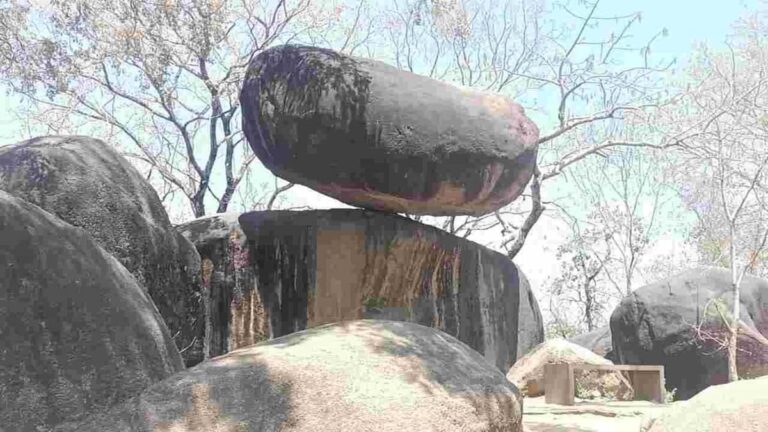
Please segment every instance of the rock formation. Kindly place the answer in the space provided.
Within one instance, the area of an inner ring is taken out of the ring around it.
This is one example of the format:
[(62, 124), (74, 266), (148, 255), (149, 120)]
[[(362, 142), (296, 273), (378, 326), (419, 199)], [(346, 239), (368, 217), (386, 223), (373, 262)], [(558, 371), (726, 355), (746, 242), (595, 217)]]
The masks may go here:
[(450, 431), (521, 431), (522, 403), (519, 392), (495, 367), (458, 340), (434, 329), (410, 323), (376, 320), (364, 320), (327, 325), (295, 333), (221, 356), (175, 375), (149, 388), (138, 397), (103, 415), (77, 425), (62, 425), (56, 432), (204, 431), (261, 432), (281, 431), (290, 432), (343, 431), (398, 432), (415, 430)]
[[(676, 398), (687, 399), (708, 386), (727, 382), (727, 349), (718, 349), (719, 343), (703, 336), (710, 335), (723, 340), (728, 336), (712, 301), (718, 298), (726, 314), (732, 309), (732, 300), (730, 272), (723, 268), (706, 267), (688, 270), (668, 279), (639, 288), (619, 304), (611, 316), (610, 325), (613, 338), (613, 352), (619, 364), (660, 364), (665, 366), (666, 387), (670, 391), (676, 389)], [(745, 275), (741, 287), (741, 318), (743, 326), (738, 343), (740, 350), (737, 356), (738, 371), (742, 377), (753, 377), (768, 374), (768, 346), (760, 342), (759, 338), (768, 336), (768, 281)], [(699, 325), (703, 331), (700, 337), (696, 329)]]
[(93, 241), (85, 231), (71, 226), (33, 205), (0, 191), (0, 428), (9, 432), (45, 430), (61, 421), (76, 420), (85, 414), (102, 411), (139, 393), (150, 385), (182, 369), (183, 363), (166, 327), (151, 300), (127, 270)]
[[(527, 354), (516, 362), (508, 371), (507, 378), (527, 396), (536, 397), (544, 394), (544, 365), (556, 363), (577, 363), (595, 365), (612, 365), (612, 362), (580, 346), (562, 339), (550, 339), (534, 348)], [(575, 371), (574, 377), (579, 386), (586, 393), (594, 392), (598, 395), (621, 400), (631, 399), (633, 391), (629, 382), (622, 377), (620, 373), (614, 372), (590, 371)]]
[(586, 348), (590, 350), (596, 354), (609, 360), (614, 361), (611, 333), (609, 324), (589, 332), (568, 339), (568, 341)]
[(243, 113), (243, 130), (256, 155), (276, 175), (290, 181), (303, 184), (353, 206), (385, 211), (437, 215), (483, 215), (508, 204), (522, 193), (532, 174), (537, 151), (538, 128), (525, 115), (522, 107), (503, 96), (466, 89), (404, 71), (378, 61), (349, 57), (327, 49), (290, 45), (267, 49), (255, 57), (249, 66), (240, 97)]
[(370, 318), (411, 321), (437, 328), (457, 338), (476, 350), (505, 372), (518, 358), (543, 340), (543, 325), (538, 305), (524, 276), (508, 258), (474, 243), (402, 217), (376, 212), (337, 209), (320, 211), (274, 211), (245, 213), (236, 221), (233, 215), (207, 217), (183, 225), (178, 228), (195, 243), (202, 257), (204, 280), (212, 294), (212, 355), (322, 324), (351, 319)]
[(768, 419), (768, 377), (764, 377), (709, 387), (687, 401), (672, 405), (650, 422), (650, 426), (645, 427), (642, 431), (655, 432), (676, 432), (680, 431), (711, 432), (737, 431), (742, 432), (760, 432), (766, 430), (766, 419)]
[(200, 269), (199, 257), (193, 245), (174, 230), (158, 196), (152, 187), (130, 163), (104, 142), (91, 138), (79, 136), (53, 136), (32, 139), (0, 150), (0, 189), (20, 198), (37, 205), (68, 223), (84, 229), (101, 246), (119, 260), (148, 292), (168, 326), (178, 348), (182, 350), (186, 365), (195, 364), (203, 359), (204, 330), (199, 277)]

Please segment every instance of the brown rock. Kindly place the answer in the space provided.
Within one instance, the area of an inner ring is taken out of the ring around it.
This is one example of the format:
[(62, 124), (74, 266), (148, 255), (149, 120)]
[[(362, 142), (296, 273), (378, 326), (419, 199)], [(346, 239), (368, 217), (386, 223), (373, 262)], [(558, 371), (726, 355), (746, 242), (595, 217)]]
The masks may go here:
[(47, 136), (33, 139), (0, 149), (0, 189), (40, 207), (70, 224), (84, 229), (102, 247), (118, 259), (148, 292), (166, 323), (188, 366), (203, 360), (203, 307), (200, 301), (200, 259), (193, 245), (174, 230), (156, 192), (137, 170), (111, 147), (102, 141), (82, 136)]
[(0, 431), (43, 431), (62, 421), (75, 420), (88, 413), (100, 412), (139, 393), (150, 385), (182, 369), (183, 363), (166, 327), (151, 300), (127, 270), (93, 241), (83, 230), (75, 228), (35, 206), (0, 191)]
[(519, 392), (494, 366), (461, 342), (437, 330), (411, 323), (371, 320), (363, 320), (321, 326), (234, 351), (191, 368), (149, 388), (140, 396), (103, 415), (79, 424), (65, 425), (55, 431), (176, 432), (226, 431), (231, 432), (323, 432), (486, 431), (516, 432), (521, 430), (522, 407)]
[(241, 215), (238, 222), (233, 215), (219, 215), (190, 222), (178, 227), (197, 247), (209, 272), (204, 278), (212, 294), (212, 346), (215, 354), (310, 327), (342, 320), (368, 318), (410, 321), (439, 329), (457, 338), (479, 352), (505, 372), (518, 358), (543, 340), (543, 327), (538, 304), (524, 275), (506, 256), (440, 230), (402, 217), (360, 210), (297, 211), (252, 212)]
[(466, 89), (404, 71), (378, 61), (350, 57), (327, 49), (292, 45), (285, 45), (266, 50), (254, 58), (249, 67), (240, 96), (243, 112), (243, 130), (256, 155), (275, 174), (290, 181), (302, 184), (354, 206), (384, 211), (439, 215), (486, 214), (508, 204), (522, 193), (532, 174), (537, 151), (538, 128), (525, 115), (522, 107), (504, 96)]

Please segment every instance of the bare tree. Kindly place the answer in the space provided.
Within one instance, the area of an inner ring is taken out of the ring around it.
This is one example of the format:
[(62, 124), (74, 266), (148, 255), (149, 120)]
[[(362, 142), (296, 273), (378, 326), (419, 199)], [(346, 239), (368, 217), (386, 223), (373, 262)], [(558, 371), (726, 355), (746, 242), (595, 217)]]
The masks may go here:
[[(587, 222), (581, 223), (572, 217), (569, 224), (571, 229), (567, 241), (558, 247), (557, 256), (558, 260), (561, 264), (561, 271), (559, 275), (547, 289), (551, 299), (557, 299), (556, 304), (559, 309), (572, 307), (577, 311), (576, 315), (589, 332), (595, 329), (604, 321), (604, 314), (610, 299), (605, 289), (606, 263), (610, 262), (611, 256), (611, 239), (613, 233), (606, 231), (604, 226)], [(558, 314), (550, 308), (550, 312), (557, 322)]]
[[(287, 42), (333, 25), (340, 31), (351, 12), (340, 9), (327, 10), (324, 3), (307, 0), (179, 0), (158, 2), (137, 0), (84, 0), (41, 2), (10, 0), (0, 10), (0, 74), (13, 91), (24, 96), (29, 104), (28, 118), (46, 126), (46, 131), (57, 133), (89, 133), (119, 143), (137, 163), (148, 171), (148, 177), (166, 200), (181, 192), (195, 216), (205, 215), (212, 200), (217, 212), (226, 211), (240, 183), (246, 179), (255, 156), (244, 140), (240, 127), (238, 92), (242, 78), (250, 60), (264, 49), (276, 43)], [(356, 33), (351, 30), (346, 38), (351, 39)], [(278, 186), (273, 192), (288, 190)]]
[(594, 159), (571, 169), (566, 178), (579, 191), (570, 195), (569, 206), (592, 206), (593, 223), (601, 225), (606, 232), (611, 234), (610, 239), (611, 248), (614, 252), (606, 264), (605, 275), (607, 280), (619, 296), (629, 295), (638, 280), (643, 280), (644, 273), (653, 263), (645, 257), (650, 248), (666, 234), (672, 231), (679, 220), (674, 209), (678, 205), (674, 191), (664, 173), (663, 154), (657, 154), (655, 150), (629, 147), (615, 150), (607, 157)]
[[(504, 240), (497, 245), (511, 258), (517, 255), (545, 209), (543, 185), (556, 178), (568, 168), (594, 155), (603, 154), (622, 147), (645, 147), (664, 149), (683, 143), (692, 131), (676, 128), (661, 130), (653, 120), (676, 100), (662, 85), (661, 78), (673, 62), (652, 62), (653, 42), (667, 33), (665, 29), (641, 45), (632, 45), (632, 31), (640, 23), (640, 13), (605, 16), (600, 13), (600, 0), (572, 2), (567, 0), (556, 2), (548, 9), (542, 1), (506, 0), (500, 3), (466, 0), (396, 0), (382, 12), (385, 52), (377, 51), (380, 58), (386, 55), (400, 68), (462, 85), (506, 94), (520, 101), (543, 128), (539, 143), (539, 156), (528, 191), (522, 198), (500, 212), (503, 222), (493, 226), (495, 217), (425, 220), (442, 227), (461, 226), (465, 232), (478, 232), (474, 225), (504, 229)], [(568, 22), (553, 22), (547, 18), (555, 12), (568, 16)], [(627, 60), (631, 51), (636, 54), (634, 61)]]
[(740, 285), (745, 274), (755, 271), (764, 252), (768, 238), (768, 210), (766, 206), (768, 195), (768, 149), (764, 146), (768, 136), (768, 62), (768, 34), (759, 19), (742, 21), (741, 31), (728, 44), (728, 48), (721, 52), (714, 52), (705, 46), (701, 47), (689, 70), (689, 76), (701, 83), (686, 102), (684, 108), (691, 117), (701, 116), (710, 118), (695, 141), (680, 154), (677, 164), (686, 168), (677, 173), (680, 185), (684, 185), (681, 193), (698, 216), (700, 241), (709, 247), (717, 246), (707, 255), (715, 264), (727, 264), (731, 272), (732, 309), (730, 315), (722, 315), (730, 335), (728, 339), (729, 379), (733, 381), (738, 379), (736, 359), (740, 311)]

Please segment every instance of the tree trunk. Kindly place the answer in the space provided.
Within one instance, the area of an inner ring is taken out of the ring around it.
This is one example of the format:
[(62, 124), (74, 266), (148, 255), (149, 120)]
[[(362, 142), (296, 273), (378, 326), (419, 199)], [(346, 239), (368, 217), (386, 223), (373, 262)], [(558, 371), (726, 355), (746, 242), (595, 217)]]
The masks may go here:
[(730, 263), (732, 280), (733, 304), (732, 317), (730, 321), (728, 351), (728, 376), (729, 382), (734, 382), (738, 380), (738, 374), (736, 361), (738, 330), (738, 323), (740, 311), (739, 281), (735, 252), (735, 237), (734, 222), (730, 223)]
[(736, 360), (737, 356), (738, 326), (738, 323), (740, 311), (740, 292), (738, 283), (734, 282), (732, 285), (733, 293), (733, 311), (730, 326), (730, 332), (728, 350), (728, 370), (729, 382), (733, 382), (738, 380), (738, 373)]
[(592, 292), (590, 288), (590, 284), (591, 283), (587, 282), (584, 287), (585, 297), (586, 298), (585, 305), (585, 315), (587, 327), (590, 332), (596, 329), (595, 328), (593, 313), (594, 303)]

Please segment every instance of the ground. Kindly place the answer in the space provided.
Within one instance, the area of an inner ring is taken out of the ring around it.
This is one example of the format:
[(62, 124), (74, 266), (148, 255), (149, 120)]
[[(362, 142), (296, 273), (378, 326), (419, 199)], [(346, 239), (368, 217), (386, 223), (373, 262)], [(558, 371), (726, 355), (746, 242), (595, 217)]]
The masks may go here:
[(524, 399), (524, 414), (523, 418), (526, 432), (638, 432), (645, 418), (658, 415), (668, 405), (664, 405), (643, 401), (596, 401), (577, 399), (574, 406), (565, 406), (545, 403), (544, 396)]

